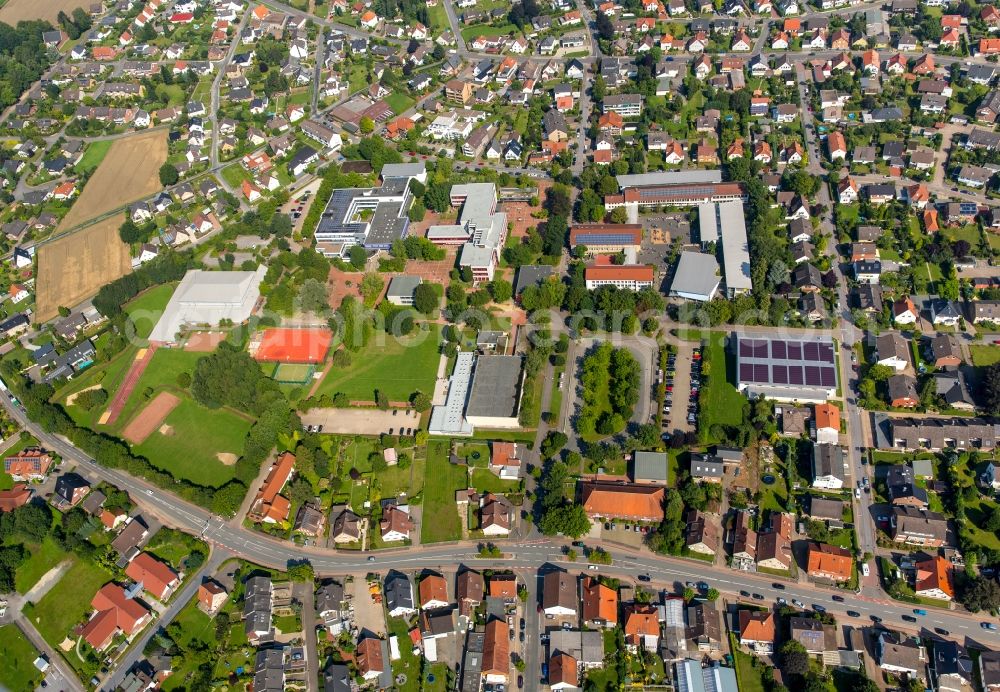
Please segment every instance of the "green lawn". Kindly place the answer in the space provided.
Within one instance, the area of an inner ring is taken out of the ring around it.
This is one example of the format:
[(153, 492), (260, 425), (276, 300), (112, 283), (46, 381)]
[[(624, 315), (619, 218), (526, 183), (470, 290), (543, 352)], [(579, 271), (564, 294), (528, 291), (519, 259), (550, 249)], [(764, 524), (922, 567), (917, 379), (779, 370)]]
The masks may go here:
[(221, 174), (224, 180), (232, 187), (239, 188), (243, 181), (252, 179), (249, 174), (239, 163), (235, 163), (221, 170)]
[[(420, 492), (422, 486), (424, 473), (423, 473), (425, 461), (421, 458), (412, 461), (410, 466), (403, 470), (397, 465), (389, 467), (383, 471), (376, 473), (377, 484), (381, 498), (395, 497), (404, 492), (408, 496), (412, 496)], [(412, 450), (407, 452), (412, 458)]]
[(55, 543), (51, 536), (47, 536), (40, 545), (27, 546), (30, 554), (27, 560), (17, 568), (15, 579), (15, 588), (19, 593), (24, 594), (34, 586), (43, 575), (67, 557), (66, 553)]
[(473, 25), (462, 29), (461, 33), (464, 40), (470, 42), (481, 36), (493, 37), (498, 36), (506, 36), (512, 32), (516, 34), (520, 33), (514, 24), (503, 24), (494, 26), (490, 25)]
[(766, 692), (759, 666), (764, 665), (760, 663), (754, 666), (755, 658), (751, 655), (740, 650), (735, 636), (731, 635), (731, 648), (734, 660), (738, 685), (740, 692)]
[(467, 487), (467, 473), (465, 467), (449, 464), (448, 459), (448, 444), (443, 441), (433, 441), (428, 444), (427, 455), (427, 467), (425, 483), (421, 532), (421, 542), (426, 543), (459, 540), (462, 536), (460, 519), (455, 504), (455, 491)]
[(978, 367), (985, 367), (1000, 362), (1000, 346), (994, 345), (988, 345), (976, 344), (969, 346), (970, 354), (974, 365)]
[(709, 335), (703, 343), (702, 362), (703, 388), (700, 395), (700, 417), (698, 426), (700, 437), (706, 441), (714, 441), (710, 432), (712, 425), (723, 425), (738, 426), (742, 421), (742, 412), (747, 400), (728, 379), (727, 366), (728, 355), (724, 345), (724, 336), (721, 332)]
[(127, 304), (124, 309), (135, 325), (137, 336), (142, 339), (146, 339), (161, 316), (176, 287), (175, 283), (158, 285), (145, 291)]
[(75, 165), (75, 169), (79, 174), (83, 174), (91, 172), (97, 168), (103, 160), (107, 153), (113, 143), (113, 140), (103, 140), (93, 142), (87, 145), (85, 152), (79, 162)]
[(386, 102), (392, 110), (395, 115), (399, 115), (404, 112), (412, 106), (414, 102), (414, 99), (406, 94), (401, 92), (394, 92), (385, 98)]
[(444, 31), (450, 27), (445, 8), (440, 2), (435, 5), (427, 8), (428, 16), (430, 24), (430, 28), (437, 31)]
[[(102, 567), (88, 560), (78, 559), (74, 564), (37, 604), (25, 606), (24, 613), (47, 642), (56, 649), (65, 638), (73, 636), (71, 631), (74, 626), (82, 622), (91, 609), (90, 602), (96, 592), (111, 579), (111, 575)], [(74, 669), (85, 670), (86, 664), (72, 651), (66, 655), (66, 659)]]
[(410, 337), (397, 338), (381, 334), (373, 337), (368, 345), (351, 355), (351, 365), (346, 368), (332, 368), (320, 385), (318, 393), (332, 395), (342, 391), (350, 400), (365, 401), (374, 401), (374, 392), (377, 388), (384, 392), (390, 401), (406, 401), (417, 389), (426, 393), (433, 393), (439, 359), (440, 327), (436, 325), (429, 325), (429, 333), (419, 332)]
[(10, 690), (30, 690), (35, 688), (42, 679), (42, 675), (33, 664), (39, 653), (16, 625), (11, 624), (0, 627), (0, 686)]
[(490, 492), (497, 494), (512, 492), (516, 491), (519, 486), (519, 481), (503, 480), (489, 470), (477, 468), (473, 470), (472, 479), (472, 486), (482, 493)]
[(941, 228), (940, 232), (942, 236), (947, 238), (952, 241), (961, 240), (966, 240), (974, 248), (979, 245), (981, 238), (981, 233), (978, 225), (971, 224), (965, 226), (953, 228), (949, 227)]
[(225, 465), (216, 458), (218, 453), (242, 454), (245, 438), (251, 426), (251, 422), (227, 409), (208, 409), (185, 397), (181, 402), (166, 418), (165, 423), (173, 429), (168, 436), (156, 431), (140, 445), (133, 448), (135, 453), (145, 456), (155, 466), (199, 485), (218, 487), (229, 481), (234, 475), (234, 467)]

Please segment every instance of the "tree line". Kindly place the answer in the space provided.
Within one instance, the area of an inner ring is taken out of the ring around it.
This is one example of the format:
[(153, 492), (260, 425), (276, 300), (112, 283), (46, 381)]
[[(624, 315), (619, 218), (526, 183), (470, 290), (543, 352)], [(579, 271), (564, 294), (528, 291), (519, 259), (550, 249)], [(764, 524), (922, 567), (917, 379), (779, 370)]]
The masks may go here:
[(16, 27), (0, 22), (0, 110), (16, 103), (24, 92), (34, 84), (51, 64), (50, 56), (42, 40), (42, 33), (52, 30), (52, 25), (46, 21), (20, 21)]

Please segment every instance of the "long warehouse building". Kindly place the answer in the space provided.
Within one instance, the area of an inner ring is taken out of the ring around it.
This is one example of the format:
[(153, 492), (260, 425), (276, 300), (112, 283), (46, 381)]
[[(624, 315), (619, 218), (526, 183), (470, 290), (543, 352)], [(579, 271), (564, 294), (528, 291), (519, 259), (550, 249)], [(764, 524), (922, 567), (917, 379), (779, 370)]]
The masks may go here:
[(717, 227), (722, 244), (724, 272), (727, 296), (732, 297), (750, 292), (752, 288), (748, 239), (743, 204), (738, 201), (726, 201), (714, 205)]

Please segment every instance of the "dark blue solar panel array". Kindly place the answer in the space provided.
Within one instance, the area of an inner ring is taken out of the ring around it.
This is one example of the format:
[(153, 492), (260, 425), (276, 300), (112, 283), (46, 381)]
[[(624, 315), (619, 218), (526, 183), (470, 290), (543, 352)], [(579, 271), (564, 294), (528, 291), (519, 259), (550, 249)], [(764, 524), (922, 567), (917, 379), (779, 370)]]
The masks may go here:
[(585, 245), (624, 244), (630, 244), (635, 242), (635, 235), (630, 233), (598, 232), (590, 233), (580, 232), (575, 235), (575, 239), (577, 243)]
[(812, 388), (832, 388), (836, 386), (835, 356), (832, 344), (810, 341), (799, 341), (740, 338), (738, 344), (737, 351), (739, 359), (739, 378), (742, 383), (751, 384), (793, 386), (804, 386)]

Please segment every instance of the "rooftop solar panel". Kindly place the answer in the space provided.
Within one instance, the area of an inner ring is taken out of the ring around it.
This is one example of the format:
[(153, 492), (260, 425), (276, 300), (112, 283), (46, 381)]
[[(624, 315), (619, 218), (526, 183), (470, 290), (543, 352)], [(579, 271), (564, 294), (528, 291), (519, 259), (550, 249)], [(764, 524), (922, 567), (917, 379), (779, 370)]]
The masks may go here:
[(821, 382), (820, 369), (816, 366), (808, 365), (804, 366), (805, 376), (805, 383), (810, 386), (820, 386)]
[(836, 386), (834, 347), (828, 342), (754, 338), (739, 338), (737, 344), (740, 381), (748, 384), (787, 387), (832, 388)]
[(829, 387), (831, 388), (836, 386), (836, 374), (834, 369), (829, 367), (821, 369), (822, 386)]
[(788, 384), (788, 368), (784, 365), (774, 365), (772, 369), (773, 377), (773, 381), (778, 384)]

